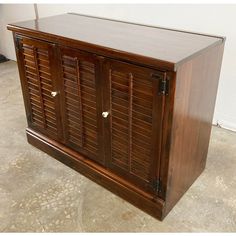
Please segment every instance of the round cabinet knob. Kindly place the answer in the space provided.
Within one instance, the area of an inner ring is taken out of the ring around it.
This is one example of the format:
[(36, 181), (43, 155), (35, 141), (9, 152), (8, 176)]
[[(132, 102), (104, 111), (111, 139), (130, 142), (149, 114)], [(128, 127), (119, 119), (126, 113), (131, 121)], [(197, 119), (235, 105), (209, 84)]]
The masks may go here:
[(52, 98), (53, 97), (55, 97), (58, 93), (59, 92), (53, 91), (51, 93)]
[(102, 112), (102, 116), (105, 118), (107, 118), (109, 114), (109, 112)]

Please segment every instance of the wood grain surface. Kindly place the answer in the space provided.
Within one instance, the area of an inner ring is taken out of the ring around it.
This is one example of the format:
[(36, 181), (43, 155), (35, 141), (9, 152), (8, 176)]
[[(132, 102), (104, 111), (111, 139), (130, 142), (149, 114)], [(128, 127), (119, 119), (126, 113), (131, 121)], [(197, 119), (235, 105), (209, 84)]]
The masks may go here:
[(125, 23), (117, 21), (85, 16), (76, 14), (64, 14), (62, 15), (54, 16), (50, 17), (13, 24), (8, 25), (8, 29), (15, 30), (19, 29), (23, 32), (30, 33), (38, 32), (41, 36), (44, 34), (51, 36), (53, 41), (57, 41), (58, 37), (78, 41), (91, 47), (95, 46), (104, 50), (107, 49), (116, 54), (124, 52), (143, 57), (158, 60), (168, 64), (167, 62), (174, 64), (175, 66), (186, 59), (206, 48), (222, 42), (223, 38), (186, 32), (181, 32), (174, 30), (170, 30), (163, 28)]

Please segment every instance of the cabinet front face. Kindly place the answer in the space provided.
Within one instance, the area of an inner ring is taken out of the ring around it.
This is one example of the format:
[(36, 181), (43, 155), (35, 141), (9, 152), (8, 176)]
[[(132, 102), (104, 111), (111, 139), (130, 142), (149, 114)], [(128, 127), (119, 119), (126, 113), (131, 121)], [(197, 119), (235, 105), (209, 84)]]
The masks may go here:
[(24, 37), (18, 36), (16, 38), (16, 48), (20, 73), (22, 88), (23, 92), (27, 118), (29, 127), (30, 127), (54, 139), (60, 139), (61, 135), (61, 128), (59, 116), (60, 111), (59, 109), (58, 90), (56, 82), (57, 75), (56, 74), (55, 45), (44, 41), (35, 40)]
[(102, 136), (101, 117), (99, 114), (101, 114), (101, 95), (99, 83), (99, 69), (96, 58), (91, 54), (82, 52), (77, 50), (67, 49), (68, 48), (60, 48), (61, 66), (61, 100), (65, 138), (65, 144), (94, 160), (100, 163), (104, 162), (101, 134)]
[(106, 137), (109, 138), (106, 142), (109, 146), (107, 149), (107, 155), (108, 167), (114, 172), (119, 174), (127, 180), (132, 182), (141, 187), (152, 192), (156, 190), (156, 185), (159, 174), (159, 163), (160, 147), (161, 125), (163, 96), (158, 95), (159, 85), (159, 81), (164, 75), (160, 72), (145, 68), (114, 61), (110, 61), (107, 65), (107, 72), (104, 95), (104, 109), (110, 114), (104, 118), (106, 125)]

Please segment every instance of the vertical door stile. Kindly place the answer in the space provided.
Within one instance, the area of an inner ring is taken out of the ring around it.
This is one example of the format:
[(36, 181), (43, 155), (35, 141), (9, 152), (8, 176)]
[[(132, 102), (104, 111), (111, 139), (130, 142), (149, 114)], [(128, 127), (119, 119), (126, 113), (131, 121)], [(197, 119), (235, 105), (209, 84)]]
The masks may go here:
[(14, 40), (16, 53), (17, 59), (18, 67), (20, 78), (21, 87), (22, 89), (22, 93), (24, 100), (25, 109), (27, 120), (28, 125), (30, 125), (30, 122), (31, 124), (33, 119), (32, 116), (32, 110), (30, 101), (30, 97), (28, 91), (26, 74), (24, 66), (24, 61), (23, 48), (22, 38), (14, 33)]
[(104, 62), (104, 58), (103, 56), (93, 55), (95, 69), (94, 67), (95, 75), (94, 83), (95, 82), (94, 86), (95, 86), (96, 106), (97, 129), (97, 138), (98, 154), (97, 154), (100, 160), (100, 165), (101, 163), (104, 167), (106, 165), (105, 160), (104, 140), (103, 138), (104, 136), (104, 125), (102, 116), (103, 108), (103, 86), (104, 80), (103, 82), (104, 74), (103, 76), (104, 68), (103, 69)]
[(77, 57), (75, 57), (76, 69), (77, 79), (78, 93), (79, 105), (79, 109), (80, 113), (79, 111), (80, 128), (80, 144), (83, 149), (84, 143), (83, 126), (83, 116), (82, 99), (81, 87), (80, 70), (79, 61)]
[(160, 82), (159, 82), (165, 74), (161, 75), (159, 75), (153, 76), (153, 91), (154, 95), (153, 98), (153, 110), (152, 114), (153, 120), (157, 121), (153, 124), (152, 131), (152, 151), (151, 149), (152, 156), (154, 156), (152, 164), (155, 168), (151, 168), (150, 171), (150, 176), (153, 180), (153, 185), (157, 192), (157, 194), (160, 189), (158, 188), (157, 190), (157, 185), (160, 181), (160, 164), (161, 146), (161, 142), (162, 132), (156, 132), (156, 130), (161, 130), (162, 128), (162, 123), (164, 111), (164, 102), (165, 96), (156, 92), (159, 90), (159, 86)]
[[(112, 143), (113, 129), (112, 125), (113, 127), (112, 116), (113, 118), (112, 109), (112, 83), (111, 79), (112, 75), (112, 70), (113, 69), (109, 68), (108, 80), (109, 92), (108, 90), (109, 97), (109, 101), (110, 115), (109, 120), (110, 124), (107, 124), (110, 126), (108, 135), (110, 136), (105, 138), (108, 139), (106, 138), (110, 139), (110, 143)], [(110, 152), (109, 155), (112, 156), (112, 151), (110, 148)], [(109, 159), (108, 160), (109, 162)]]
[[(111, 152), (110, 145), (112, 141), (112, 123), (113, 125), (112, 118), (112, 109), (111, 82), (111, 75), (112, 71), (110, 67), (110, 63), (109, 60), (104, 60), (103, 64), (101, 65), (102, 67), (103, 77), (101, 82), (102, 86), (102, 112), (106, 111), (110, 112), (108, 118), (104, 119), (105, 118), (102, 119), (103, 129), (103, 134), (102, 138), (103, 142), (102, 143), (104, 156), (104, 160), (106, 168), (109, 168), (110, 164), (110, 158), (112, 154)], [(99, 115), (102, 117), (102, 114)]]
[[(156, 194), (160, 197), (165, 195), (165, 192), (164, 192), (162, 175), (161, 170), (162, 172), (161, 163), (162, 149), (163, 131), (163, 124), (165, 107), (166, 99), (166, 93), (162, 93), (158, 92), (158, 95), (154, 96), (153, 99), (154, 106), (153, 113), (153, 117), (157, 122), (154, 124), (152, 134), (152, 153), (158, 157), (153, 160), (153, 164), (155, 167), (153, 174), (154, 182), (154, 187), (156, 184)], [(169, 77), (167, 76), (167, 72), (163, 73), (153, 80), (154, 86), (154, 90), (156, 87), (156, 90), (160, 90), (160, 81), (168, 81)], [(160, 129), (162, 132), (158, 132), (157, 136), (155, 133), (157, 129)]]

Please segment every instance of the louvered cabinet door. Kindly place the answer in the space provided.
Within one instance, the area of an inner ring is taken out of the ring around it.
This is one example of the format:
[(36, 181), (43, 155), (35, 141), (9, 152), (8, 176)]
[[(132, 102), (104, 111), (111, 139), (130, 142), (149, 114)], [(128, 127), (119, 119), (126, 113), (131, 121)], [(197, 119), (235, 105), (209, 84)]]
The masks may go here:
[(63, 119), (65, 134), (65, 141), (66, 145), (83, 154), (87, 157), (92, 159), (102, 164), (104, 160), (103, 156), (101, 134), (102, 136), (101, 119), (101, 101), (101, 95), (99, 81), (99, 69), (96, 57), (91, 54), (76, 50), (60, 47), (61, 61), (61, 78), (62, 85), (61, 83), (63, 114)]
[(23, 92), (27, 118), (29, 127), (46, 135), (55, 139), (60, 139), (61, 135), (61, 132), (59, 116), (60, 111), (59, 106), (58, 93), (56, 69), (55, 51), (56, 51), (54, 44), (43, 41), (31, 39), (19, 36), (16, 39), (16, 48), (18, 59), (21, 82)]
[(110, 61), (107, 66), (106, 87), (106, 92), (104, 96), (104, 109), (110, 114), (104, 118), (107, 129), (107, 136), (111, 137), (108, 142), (110, 147), (107, 150), (108, 167), (114, 172), (120, 175), (127, 180), (148, 191), (156, 191), (156, 185), (159, 174), (159, 163), (161, 127), (162, 112), (163, 96), (158, 95), (160, 79), (164, 77), (163, 73), (149, 69), (115, 61)]

